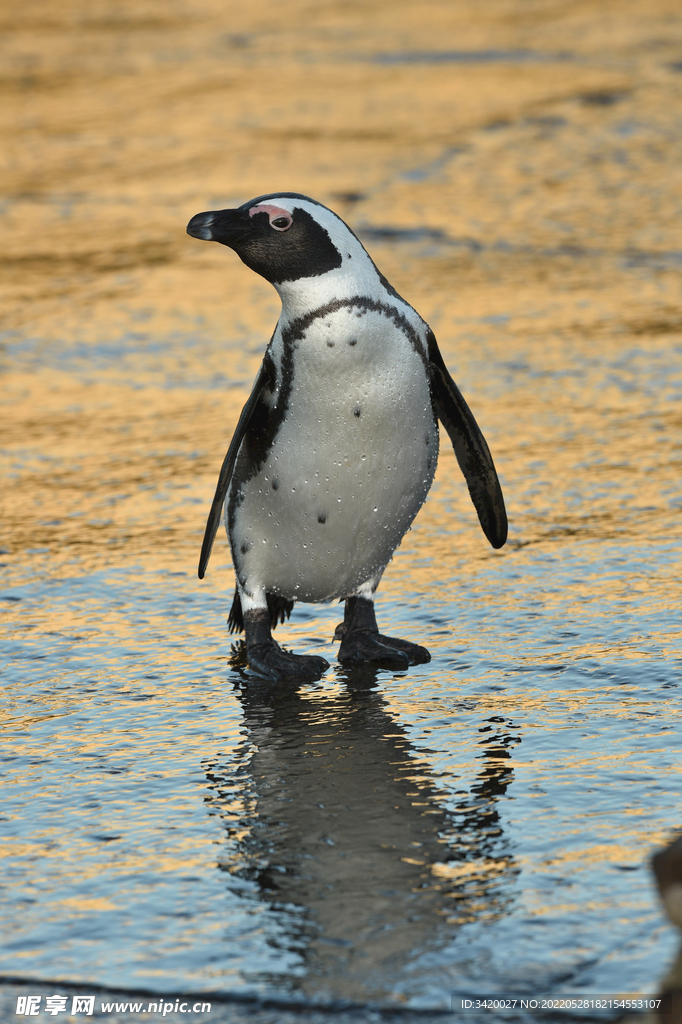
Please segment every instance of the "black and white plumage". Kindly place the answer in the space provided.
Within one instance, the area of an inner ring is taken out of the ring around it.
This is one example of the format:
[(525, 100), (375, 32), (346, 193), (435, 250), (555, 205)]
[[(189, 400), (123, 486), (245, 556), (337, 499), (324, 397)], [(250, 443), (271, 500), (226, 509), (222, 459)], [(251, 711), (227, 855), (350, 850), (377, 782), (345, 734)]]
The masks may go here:
[(236, 629), (245, 628), (249, 665), (259, 674), (277, 680), (291, 675), (317, 679), (328, 666), (324, 658), (285, 653), (272, 638), (271, 628), (288, 615), (295, 601), (321, 602), (341, 598), (346, 601), (344, 622), (336, 629), (341, 663), (369, 661), (397, 669), (430, 658), (424, 647), (378, 633), (372, 599), (387, 564), (427, 496), (436, 469), (439, 419), (449, 434), (485, 534), (495, 549), (506, 543), (507, 523), (502, 493), (489, 449), (473, 416), (445, 366), (432, 332), (416, 311), (400, 297), (380, 273), (356, 236), (335, 213), (310, 198), (294, 193), (274, 193), (251, 200), (237, 209), (197, 214), (186, 229), (193, 237), (220, 242), (235, 250), (245, 264), (272, 283), (282, 299), (282, 311), (251, 394), (243, 410), (222, 467), (205, 534), (198, 574), (203, 578), (223, 508), (238, 583), (229, 623)]

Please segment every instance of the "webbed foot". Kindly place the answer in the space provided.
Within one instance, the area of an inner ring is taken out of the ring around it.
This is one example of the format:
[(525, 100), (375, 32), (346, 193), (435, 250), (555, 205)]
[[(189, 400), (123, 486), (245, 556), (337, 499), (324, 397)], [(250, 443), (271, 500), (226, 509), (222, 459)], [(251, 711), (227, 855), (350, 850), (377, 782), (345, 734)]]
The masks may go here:
[(349, 632), (342, 641), (338, 654), (338, 661), (344, 665), (358, 665), (364, 663), (372, 663), (386, 668), (399, 670), (408, 668), (410, 663), (408, 657), (404, 652), (383, 643), (381, 635), (358, 630)]
[(272, 637), (269, 613), (267, 609), (251, 609), (244, 614), (244, 622), (246, 637), (246, 653), (249, 667), (256, 674), (273, 682), (295, 679), (306, 681), (318, 680), (329, 667), (329, 663), (323, 657), (311, 655), (299, 655), (283, 650)]
[(286, 679), (299, 679), (307, 681), (313, 681), (319, 679), (330, 666), (326, 659), (319, 656), (305, 655), (299, 655), (285, 651), (272, 639), (269, 643), (260, 643), (249, 645), (247, 649), (247, 657), (249, 666), (254, 673), (273, 681), (282, 681)]
[(399, 638), (391, 637), (379, 634), (378, 638), (381, 643), (406, 655), (410, 665), (429, 663), (431, 659), (430, 652), (424, 647), (407, 640)]
[(344, 665), (356, 665), (369, 662), (386, 668), (397, 669), (405, 669), (410, 665), (427, 663), (432, 659), (427, 649), (410, 641), (399, 638), (390, 637), (379, 633), (374, 612), (373, 602), (365, 598), (356, 596), (347, 599), (344, 620), (335, 630), (335, 639), (342, 640), (337, 659)]

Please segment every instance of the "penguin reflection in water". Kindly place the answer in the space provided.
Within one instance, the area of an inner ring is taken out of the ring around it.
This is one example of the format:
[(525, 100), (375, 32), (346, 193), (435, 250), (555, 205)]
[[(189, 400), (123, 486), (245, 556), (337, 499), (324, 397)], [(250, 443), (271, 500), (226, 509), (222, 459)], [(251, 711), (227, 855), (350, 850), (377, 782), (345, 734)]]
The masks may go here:
[(297, 655), (280, 649), (270, 630), (289, 616), (295, 600), (320, 603), (345, 598), (345, 614), (334, 636), (341, 641), (338, 658), (344, 666), (368, 662), (396, 670), (431, 660), (425, 647), (379, 633), (374, 612), (374, 594), (388, 562), (426, 498), (436, 470), (440, 420), (449, 435), (484, 532), (494, 549), (504, 545), (507, 534), (506, 509), (492, 458), (480, 428), (447, 370), (430, 327), (382, 276), (353, 231), (330, 209), (300, 194), (284, 192), (257, 197), (236, 209), (196, 214), (186, 229), (195, 238), (219, 242), (233, 249), (247, 266), (273, 284), (282, 301), (282, 312), (224, 460), (207, 523), (198, 573), (203, 578), (223, 508), (237, 581), (229, 622), (232, 631), (245, 630), (248, 663), (253, 671), (272, 680), (318, 678), (330, 666), (323, 657)]

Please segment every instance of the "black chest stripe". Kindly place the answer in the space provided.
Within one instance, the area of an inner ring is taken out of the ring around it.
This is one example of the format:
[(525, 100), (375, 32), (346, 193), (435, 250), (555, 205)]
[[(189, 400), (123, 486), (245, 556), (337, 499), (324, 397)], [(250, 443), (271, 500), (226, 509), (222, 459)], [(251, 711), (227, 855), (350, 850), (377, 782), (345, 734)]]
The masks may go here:
[(408, 339), (410, 343), (422, 360), (426, 369), (428, 369), (428, 355), (424, 345), (417, 332), (404, 314), (394, 306), (363, 296), (356, 296), (351, 298), (333, 300), (329, 303), (293, 321), (283, 332), (283, 339), (285, 348), (301, 339), (314, 322), (344, 308), (351, 309), (355, 308), (363, 312), (377, 312), (382, 314), (394, 324)]

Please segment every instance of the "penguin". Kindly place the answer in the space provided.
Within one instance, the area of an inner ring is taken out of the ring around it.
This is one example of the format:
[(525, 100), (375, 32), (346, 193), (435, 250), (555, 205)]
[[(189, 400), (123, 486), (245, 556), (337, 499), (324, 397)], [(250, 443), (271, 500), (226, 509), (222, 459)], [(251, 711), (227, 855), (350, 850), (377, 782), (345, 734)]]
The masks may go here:
[(199, 213), (190, 220), (186, 231), (194, 238), (218, 242), (234, 250), (246, 266), (273, 284), (283, 306), (251, 393), (241, 413), (221, 469), (204, 536), (198, 574), (203, 579), (223, 510), (236, 576), (236, 589), (228, 621), (231, 632), (245, 631), (247, 659), (252, 672), (271, 681), (319, 679), (330, 665), (323, 657), (286, 652), (273, 638), (271, 629), (288, 618), (295, 602), (345, 601), (343, 622), (336, 629), (339, 662), (346, 667), (366, 663), (395, 670), (431, 660), (427, 649), (409, 640), (381, 635), (375, 617), (374, 596), (386, 566), (427, 497), (437, 466), (440, 421), (450, 438), (485, 535), (493, 548), (502, 548), (508, 535), (505, 505), (493, 459), (478, 424), (447, 369), (431, 328), (385, 279), (351, 228), (329, 208), (299, 193), (283, 192), (259, 196), (234, 209)]

